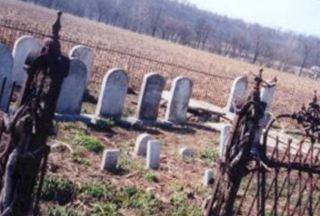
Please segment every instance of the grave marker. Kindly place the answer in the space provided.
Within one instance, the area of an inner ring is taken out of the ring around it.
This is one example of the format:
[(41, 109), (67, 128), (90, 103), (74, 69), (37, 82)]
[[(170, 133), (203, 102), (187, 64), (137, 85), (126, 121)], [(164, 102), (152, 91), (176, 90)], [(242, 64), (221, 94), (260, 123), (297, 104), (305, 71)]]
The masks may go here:
[(226, 149), (230, 136), (231, 129), (231, 125), (227, 125), (227, 124), (221, 127), (220, 139), (219, 150), (219, 154), (220, 158), (223, 158), (225, 154)]
[(69, 55), (70, 58), (76, 58), (80, 60), (86, 65), (87, 69), (87, 86), (89, 83), (91, 78), (91, 74), (94, 62), (95, 54), (94, 56), (94, 51), (89, 47), (82, 45), (78, 45), (76, 46), (75, 46), (70, 50)]
[(151, 121), (155, 121), (157, 120), (159, 105), (160, 105), (161, 95), (165, 85), (165, 78), (160, 75), (156, 73), (152, 73), (145, 75), (141, 89), (140, 96), (139, 94), (138, 111), (138, 117), (140, 120)]
[(145, 157), (147, 153), (147, 146), (148, 142), (154, 139), (152, 136), (146, 133), (139, 135), (137, 138), (135, 146), (134, 153), (137, 156), (141, 156)]
[(121, 118), (123, 111), (124, 104), (129, 82), (129, 79), (125, 71), (118, 69), (111, 69), (105, 76), (103, 80), (97, 107), (96, 112), (97, 116), (107, 117), (105, 118), (111, 117), (117, 119)]
[(237, 78), (236, 78), (233, 83), (232, 85), (231, 92), (230, 92), (227, 104), (225, 108), (227, 112), (231, 112), (234, 113), (235, 111), (234, 104), (237, 99), (241, 98), (245, 95), (248, 85), (248, 81), (246, 76), (241, 76)]
[(212, 170), (211, 169), (207, 169), (206, 171), (205, 169), (205, 173), (203, 179), (203, 184), (204, 186), (208, 186), (213, 183), (214, 179), (214, 174)]
[(192, 88), (193, 84), (191, 80), (189, 78), (180, 76), (175, 79), (174, 79), (170, 94), (170, 98), (168, 104), (166, 114), (166, 121), (167, 121), (178, 124), (184, 123), (186, 120), (187, 112), (190, 99), (192, 92)]
[(11, 82), (10, 81), (12, 73), (13, 65), (13, 57), (10, 50), (4, 45), (0, 43), (0, 66), (1, 90), (1, 98), (0, 107), (3, 111), (7, 112), (7, 110), (9, 103), (9, 99), (12, 86)]
[(14, 45), (12, 54), (13, 56), (14, 61), (12, 73), (12, 81), (16, 81), (17, 86), (18, 85), (23, 85), (27, 77), (26, 71), (23, 69), (26, 59), (30, 52), (39, 53), (41, 50), (41, 46), (40, 42), (31, 36), (23, 36), (16, 40), (16, 41)]
[(109, 150), (105, 150), (103, 154), (103, 157), (101, 165), (101, 170), (112, 171), (110, 172), (118, 170), (117, 169), (118, 159), (120, 152), (118, 149), (113, 149)]
[(56, 110), (58, 113), (63, 114), (77, 115), (80, 114), (82, 105), (83, 96), (85, 92), (86, 88), (87, 69), (83, 62), (77, 59), (72, 59), (70, 63), (70, 68), (68, 76), (64, 80), (61, 90)]
[(157, 140), (150, 140), (147, 145), (147, 161), (146, 159), (147, 164), (147, 168), (150, 169), (159, 169), (160, 165), (160, 159), (161, 143)]

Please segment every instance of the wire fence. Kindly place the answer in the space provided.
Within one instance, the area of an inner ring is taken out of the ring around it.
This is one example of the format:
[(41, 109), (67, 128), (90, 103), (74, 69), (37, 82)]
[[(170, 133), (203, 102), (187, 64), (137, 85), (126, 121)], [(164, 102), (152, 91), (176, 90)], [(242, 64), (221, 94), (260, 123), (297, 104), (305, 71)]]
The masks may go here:
[[(93, 49), (95, 54), (95, 60), (93, 68), (91, 72), (91, 76), (89, 88), (94, 95), (98, 94), (104, 76), (108, 70), (115, 67), (124, 69), (128, 71), (132, 88), (139, 90), (144, 74), (151, 72), (156, 72), (162, 74), (168, 81), (172, 80), (177, 76), (182, 75), (187, 76), (195, 82), (193, 94), (193, 97), (209, 100), (219, 105), (223, 105), (226, 101), (227, 95), (231, 86), (231, 84), (235, 77), (211, 73), (197, 69), (188, 67), (170, 62), (163, 61), (136, 54), (125, 50), (119, 50), (113, 49), (108, 45), (99, 43), (98, 45), (92, 41), (87, 41), (77, 36), (68, 34), (67, 30), (63, 29), (60, 40), (62, 45), (62, 49), (65, 54), (75, 45), (84, 45)], [(37, 23), (26, 24), (11, 20), (5, 19), (0, 19), (0, 42), (12, 48), (16, 40), (23, 35), (30, 35), (40, 40), (41, 40), (50, 35), (50, 30), (36, 24)], [(168, 89), (170, 82), (167, 82), (166, 88)]]

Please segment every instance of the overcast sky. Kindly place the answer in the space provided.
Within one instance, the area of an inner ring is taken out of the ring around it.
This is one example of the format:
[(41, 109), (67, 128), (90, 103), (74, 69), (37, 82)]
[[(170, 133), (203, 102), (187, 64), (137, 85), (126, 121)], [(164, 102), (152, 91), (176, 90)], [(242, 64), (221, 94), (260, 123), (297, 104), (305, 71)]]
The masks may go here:
[(259, 23), (266, 26), (280, 28), (284, 30), (292, 30), (301, 33), (310, 34), (320, 36), (320, 0), (190, 0), (188, 1), (195, 4), (200, 8), (215, 12), (219, 14), (226, 15), (230, 17), (239, 18), (249, 22)]

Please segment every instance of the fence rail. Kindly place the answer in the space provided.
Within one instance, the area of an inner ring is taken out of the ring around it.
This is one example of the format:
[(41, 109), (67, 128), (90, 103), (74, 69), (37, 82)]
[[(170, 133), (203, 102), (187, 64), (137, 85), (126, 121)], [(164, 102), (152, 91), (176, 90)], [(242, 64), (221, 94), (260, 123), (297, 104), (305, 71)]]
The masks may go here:
[[(221, 97), (216, 97), (213, 93), (220, 92), (226, 96), (229, 93), (229, 87), (235, 77), (216, 74), (193, 68), (191, 68), (171, 62), (167, 62), (126, 51), (114, 49), (105, 44), (97, 44), (91, 41), (86, 41), (63, 32), (68, 32), (64, 28), (60, 39), (64, 48), (63, 52), (66, 53), (75, 45), (84, 45), (94, 49), (96, 58), (92, 71), (92, 75), (90, 85), (90, 89), (95, 94), (101, 83), (104, 75), (109, 68), (119, 67), (129, 71), (132, 88), (139, 89), (144, 73), (155, 71), (165, 76), (166, 78), (171, 79), (179, 75), (184, 75), (188, 76), (192, 79), (201, 80), (201, 82), (196, 82), (195, 89), (192, 96), (202, 99), (206, 98), (219, 105), (224, 105), (226, 101), (221, 101)], [(0, 19), (0, 41), (10, 47), (13, 47), (15, 40), (24, 35), (31, 35), (39, 39), (43, 39), (50, 34), (44, 30), (39, 25), (33, 24), (28, 25), (16, 21), (5, 19)], [(207, 89), (206, 87), (211, 87)]]

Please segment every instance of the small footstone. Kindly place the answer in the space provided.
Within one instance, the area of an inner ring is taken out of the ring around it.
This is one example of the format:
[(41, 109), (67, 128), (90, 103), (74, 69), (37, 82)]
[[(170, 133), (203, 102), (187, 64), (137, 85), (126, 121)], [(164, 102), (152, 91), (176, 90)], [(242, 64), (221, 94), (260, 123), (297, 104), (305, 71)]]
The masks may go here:
[(141, 156), (145, 157), (147, 153), (147, 145), (149, 141), (155, 139), (152, 136), (146, 133), (139, 135), (137, 138), (135, 146), (134, 153), (137, 156)]
[(205, 186), (209, 186), (209, 185), (213, 184), (214, 178), (214, 174), (212, 170), (211, 169), (207, 169), (205, 172), (203, 180), (203, 185)]
[(159, 169), (160, 165), (160, 159), (161, 143), (157, 140), (150, 140), (147, 145), (147, 156), (146, 165), (148, 169), (155, 169), (153, 170)]
[(103, 158), (101, 166), (101, 170), (111, 171), (115, 171), (117, 169), (118, 159), (120, 152), (118, 149), (112, 149), (108, 150), (105, 150), (103, 154)]
[(181, 148), (179, 152), (179, 153), (184, 160), (188, 158), (190, 158), (194, 156), (194, 151), (192, 149), (184, 147), (185, 148)]

